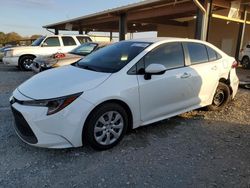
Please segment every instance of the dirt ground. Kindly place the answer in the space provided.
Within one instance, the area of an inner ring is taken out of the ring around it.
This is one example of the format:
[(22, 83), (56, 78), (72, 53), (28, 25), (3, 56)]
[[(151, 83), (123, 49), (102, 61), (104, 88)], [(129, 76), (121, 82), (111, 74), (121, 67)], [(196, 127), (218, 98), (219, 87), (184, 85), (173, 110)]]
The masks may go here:
[[(188, 187), (192, 188), (239, 187), (250, 187), (250, 90), (240, 89), (235, 99), (226, 108), (219, 112), (209, 112), (202, 110), (197, 110), (151, 125), (134, 130), (126, 135), (120, 144), (111, 150), (99, 152), (86, 147), (59, 150), (35, 148), (23, 143), (16, 135), (13, 128), (13, 118), (8, 103), (8, 99), (12, 91), (21, 83), (33, 75), (31, 72), (20, 72), (16, 68), (6, 67), (0, 64), (0, 187), (76, 187)], [(250, 73), (244, 70), (246, 76)], [(239, 75), (242, 70), (238, 70)]]

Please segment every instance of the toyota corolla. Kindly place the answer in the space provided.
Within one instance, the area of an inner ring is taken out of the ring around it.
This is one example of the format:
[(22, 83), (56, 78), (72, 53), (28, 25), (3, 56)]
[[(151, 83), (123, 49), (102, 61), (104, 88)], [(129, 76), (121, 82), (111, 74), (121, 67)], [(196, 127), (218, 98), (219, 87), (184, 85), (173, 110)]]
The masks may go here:
[(173, 38), (155, 38), (153, 39), (139, 39), (119, 42), (99, 50), (74, 64), (45, 72), (34, 76), (19, 86), (13, 93), (10, 99), (11, 106), (15, 119), (15, 129), (18, 136), (25, 142), (31, 145), (49, 148), (56, 148), (79, 147), (86, 143), (97, 149), (109, 149), (120, 142), (127, 130), (150, 124), (185, 112), (206, 106), (209, 110), (218, 110), (224, 107), (236, 95), (239, 81), (235, 69), (237, 63), (234, 58), (227, 55), (219, 49), (209, 43), (196, 40)]

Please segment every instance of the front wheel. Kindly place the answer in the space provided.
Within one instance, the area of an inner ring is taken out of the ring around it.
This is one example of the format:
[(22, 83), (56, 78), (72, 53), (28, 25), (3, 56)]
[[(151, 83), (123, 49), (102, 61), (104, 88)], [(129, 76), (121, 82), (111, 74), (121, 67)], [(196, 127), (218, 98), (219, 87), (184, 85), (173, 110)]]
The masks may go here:
[(86, 140), (94, 149), (103, 150), (111, 148), (120, 142), (126, 132), (128, 125), (128, 116), (126, 112), (123, 107), (118, 104), (114, 103), (108, 103), (99, 107), (93, 111), (90, 115), (87, 120), (86, 126), (85, 133), (83, 134)]
[(207, 107), (209, 111), (210, 110), (212, 111), (221, 110), (230, 100), (230, 91), (229, 87), (225, 84), (220, 82), (217, 88), (213, 98), (212, 104)]

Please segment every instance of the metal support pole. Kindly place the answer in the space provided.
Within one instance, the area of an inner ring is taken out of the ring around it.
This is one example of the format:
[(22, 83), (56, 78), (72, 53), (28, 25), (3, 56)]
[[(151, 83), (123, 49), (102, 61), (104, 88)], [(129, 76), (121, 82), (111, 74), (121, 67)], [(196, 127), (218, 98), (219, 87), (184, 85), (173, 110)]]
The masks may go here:
[(119, 41), (124, 40), (125, 40), (125, 36), (127, 32), (127, 19), (126, 19), (127, 17), (126, 13), (121, 13), (119, 19)]
[(242, 13), (241, 18), (244, 16), (244, 23), (239, 23), (239, 29), (237, 43), (235, 55), (235, 59), (238, 60), (239, 60), (239, 56), (241, 48), (242, 48), (244, 37), (245, 30), (247, 18), (247, 14), (246, 7), (244, 7), (244, 13)]
[[(195, 39), (203, 40), (204, 39), (203, 35), (204, 37), (204, 27), (205, 19), (205, 15), (200, 8), (197, 8), (197, 12), (196, 25), (195, 35)], [(206, 0), (202, 0), (199, 2), (203, 5), (205, 1)]]
[(205, 38), (207, 42), (209, 38), (210, 25), (210, 21), (211, 21), (212, 14), (213, 0), (208, 0), (207, 9), (207, 29), (206, 27), (207, 31)]
[(59, 34), (59, 30), (57, 29), (55, 29), (55, 35), (58, 35)]
[(110, 35), (110, 43), (113, 39), (113, 34), (111, 30)]
[(244, 20), (242, 32), (241, 40), (240, 49), (244, 48), (243, 47), (245, 32), (246, 28), (247, 20), (248, 13), (246, 9), (244, 12)]

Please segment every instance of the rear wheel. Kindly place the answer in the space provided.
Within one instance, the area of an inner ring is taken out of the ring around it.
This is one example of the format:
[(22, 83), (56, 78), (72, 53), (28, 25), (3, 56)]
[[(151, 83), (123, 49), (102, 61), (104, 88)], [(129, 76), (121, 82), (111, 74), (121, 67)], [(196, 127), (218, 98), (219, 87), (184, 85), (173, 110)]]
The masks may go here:
[(245, 68), (250, 68), (250, 60), (248, 56), (244, 56), (242, 60), (242, 67)]
[(28, 71), (32, 69), (32, 64), (35, 57), (34, 56), (26, 55), (28, 56), (24, 56), (20, 58), (19, 62), (19, 66), (21, 70)]
[(207, 107), (209, 111), (210, 110), (214, 111), (217, 110), (221, 110), (230, 100), (230, 91), (229, 87), (225, 84), (220, 82), (218, 86), (214, 95), (212, 104)]
[(128, 125), (128, 116), (126, 112), (123, 107), (122, 108), (119, 104), (113, 103), (108, 103), (99, 107), (93, 111), (90, 115), (87, 120), (85, 132), (83, 135), (84, 137), (83, 139), (87, 141), (93, 149), (103, 150), (111, 148), (120, 142), (126, 132)]

